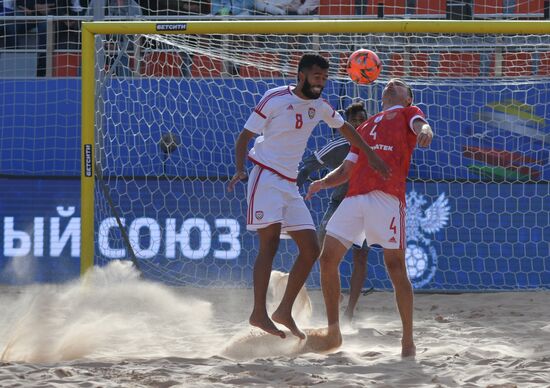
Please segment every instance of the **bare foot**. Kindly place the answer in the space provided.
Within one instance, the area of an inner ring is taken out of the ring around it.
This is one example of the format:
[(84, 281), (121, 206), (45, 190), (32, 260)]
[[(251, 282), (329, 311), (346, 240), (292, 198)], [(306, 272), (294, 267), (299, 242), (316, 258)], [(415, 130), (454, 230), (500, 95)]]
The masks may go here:
[(413, 357), (416, 355), (416, 347), (414, 343), (407, 344), (403, 343), (402, 344), (402, 352), (401, 354), (402, 358)]
[(273, 335), (278, 336), (283, 339), (286, 338), (285, 333), (277, 328), (270, 318), (265, 314), (258, 314), (253, 311), (249, 319), (249, 323), (253, 326), (257, 327), (266, 332)]
[(279, 308), (272, 314), (272, 319), (276, 322), (281, 324), (287, 327), (291, 332), (293, 334), (301, 339), (305, 339), (306, 337), (304, 333), (298, 328), (290, 312), (286, 313), (282, 312)]
[(342, 337), (339, 328), (335, 327), (330, 330), (326, 328), (320, 329), (312, 329), (306, 330), (307, 336), (306, 343), (304, 347), (304, 352), (327, 353), (332, 351), (340, 347), (342, 343)]
[(353, 311), (348, 311), (347, 307), (343, 315), (343, 323), (349, 326), (351, 326), (352, 321), (353, 317)]

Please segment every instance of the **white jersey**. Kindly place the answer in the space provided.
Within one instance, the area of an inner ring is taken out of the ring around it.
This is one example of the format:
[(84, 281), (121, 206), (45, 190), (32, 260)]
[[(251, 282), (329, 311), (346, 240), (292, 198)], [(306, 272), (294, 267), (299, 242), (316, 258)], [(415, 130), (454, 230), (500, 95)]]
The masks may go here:
[(297, 168), (305, 150), (309, 138), (315, 126), (322, 120), (333, 128), (340, 128), (344, 122), (342, 116), (323, 98), (307, 100), (301, 98), (294, 94), (291, 86), (284, 86), (268, 90), (255, 108), (245, 125), (245, 129), (260, 135), (255, 140), (254, 146), (249, 153), (249, 158), (256, 164), (268, 169), (289, 180), (295, 180), (297, 176)]

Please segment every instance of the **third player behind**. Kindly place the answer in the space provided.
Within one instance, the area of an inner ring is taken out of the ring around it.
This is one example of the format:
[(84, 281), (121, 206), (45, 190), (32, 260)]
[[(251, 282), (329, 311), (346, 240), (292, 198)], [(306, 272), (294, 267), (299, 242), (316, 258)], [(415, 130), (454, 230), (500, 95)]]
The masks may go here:
[[(303, 165), (298, 174), (297, 181), (298, 187), (301, 187), (310, 176), (314, 172), (324, 168), (334, 169), (341, 165), (348, 154), (350, 149), (350, 143), (343, 136), (338, 136), (323, 147), (312, 154), (303, 160)], [(356, 305), (358, 301), (366, 275), (368, 254), (369, 250), (368, 244), (365, 240), (361, 246), (353, 245), (352, 252), (353, 268), (351, 278), (348, 304), (344, 313), (345, 320), (349, 323), (352, 321)], [(318, 233), (320, 242), (323, 242), (326, 231), (326, 225), (346, 195), (349, 185), (345, 183), (333, 189), (327, 209), (320, 224)], [(363, 102), (356, 102), (349, 105), (345, 111), (345, 118), (356, 129), (369, 118)]]

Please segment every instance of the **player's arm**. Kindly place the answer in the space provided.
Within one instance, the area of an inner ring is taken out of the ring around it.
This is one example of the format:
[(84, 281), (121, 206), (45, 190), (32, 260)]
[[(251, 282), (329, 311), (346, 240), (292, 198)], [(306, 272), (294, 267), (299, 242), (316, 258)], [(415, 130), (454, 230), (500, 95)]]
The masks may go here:
[(344, 137), (339, 137), (339, 138), (332, 140), (319, 150), (315, 151), (314, 155), (320, 163), (334, 169), (340, 165), (344, 160), (348, 154), (350, 147), (350, 143)]
[(367, 157), (370, 166), (381, 174), (383, 178), (387, 178), (391, 173), (388, 166), (386, 164), (371, 148), (362, 138), (358, 133), (353, 127), (352, 125), (347, 122), (343, 122), (345, 123), (339, 129), (340, 133), (349, 141), (352, 146), (355, 146), (365, 153)]
[(298, 175), (296, 181), (298, 187), (302, 186), (312, 173), (324, 167), (324, 164), (318, 160), (314, 153), (303, 160), (303, 167), (299, 170)]
[(307, 193), (305, 199), (310, 199), (314, 194), (323, 189), (326, 189), (341, 185), (349, 180), (351, 175), (351, 171), (355, 163), (349, 160), (345, 160), (339, 167), (332, 171), (323, 178), (315, 181), (310, 185)]
[(252, 138), (256, 136), (256, 134), (244, 128), (239, 135), (236, 142), (235, 149), (236, 172), (230, 181), (228, 185), (228, 190), (229, 192), (233, 191), (235, 184), (240, 181), (247, 178), (247, 173), (245, 167), (245, 161), (247, 153), (249, 143)]
[(301, 187), (313, 172), (317, 171), (324, 167), (334, 168), (334, 166), (339, 166), (346, 157), (350, 147), (346, 139), (342, 138), (337, 138), (329, 142), (323, 147), (312, 154), (303, 160), (303, 166), (300, 170), (297, 177), (297, 183), (298, 187)]
[(433, 138), (433, 132), (431, 126), (425, 121), (421, 119), (415, 119), (413, 122), (413, 129), (417, 135), (417, 142), (420, 147), (427, 147), (430, 145)]

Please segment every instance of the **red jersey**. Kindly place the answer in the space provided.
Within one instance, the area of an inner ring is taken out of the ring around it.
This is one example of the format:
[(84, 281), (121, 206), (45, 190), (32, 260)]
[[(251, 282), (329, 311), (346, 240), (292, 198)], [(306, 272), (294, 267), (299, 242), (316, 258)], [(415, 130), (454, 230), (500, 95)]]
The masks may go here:
[(386, 163), (391, 170), (391, 176), (385, 181), (378, 172), (370, 167), (366, 155), (355, 146), (351, 146), (350, 153), (358, 155), (355, 165), (352, 170), (347, 197), (364, 194), (377, 190), (396, 196), (399, 200), (405, 203), (406, 180), (409, 170), (411, 157), (416, 144), (417, 136), (413, 128), (413, 120), (420, 119), (425, 121), (424, 114), (417, 106), (404, 107), (396, 106), (372, 116), (357, 129), (358, 132), (364, 140)]

